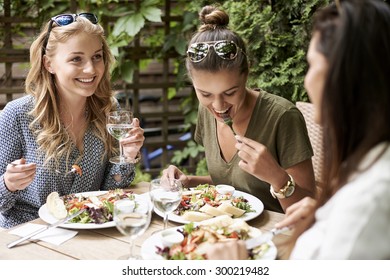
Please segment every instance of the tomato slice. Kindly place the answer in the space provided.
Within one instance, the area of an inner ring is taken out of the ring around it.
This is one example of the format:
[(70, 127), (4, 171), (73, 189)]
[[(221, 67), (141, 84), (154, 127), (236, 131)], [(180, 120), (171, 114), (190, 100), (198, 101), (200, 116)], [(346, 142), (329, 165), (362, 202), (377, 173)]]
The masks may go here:
[(238, 233), (234, 231), (235, 232), (230, 233), (228, 237), (230, 238), (239, 239), (239, 237)]

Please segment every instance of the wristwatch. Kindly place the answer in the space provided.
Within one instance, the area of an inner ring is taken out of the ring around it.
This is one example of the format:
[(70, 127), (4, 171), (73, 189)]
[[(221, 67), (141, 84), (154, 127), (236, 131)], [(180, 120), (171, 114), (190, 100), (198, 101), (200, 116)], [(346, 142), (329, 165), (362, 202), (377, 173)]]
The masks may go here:
[(295, 190), (295, 182), (291, 175), (290, 174), (286, 174), (288, 175), (290, 179), (289, 179), (284, 187), (283, 187), (277, 192), (276, 193), (271, 184), (270, 188), (270, 192), (272, 196), (276, 199), (277, 198), (282, 199), (290, 197), (294, 192)]

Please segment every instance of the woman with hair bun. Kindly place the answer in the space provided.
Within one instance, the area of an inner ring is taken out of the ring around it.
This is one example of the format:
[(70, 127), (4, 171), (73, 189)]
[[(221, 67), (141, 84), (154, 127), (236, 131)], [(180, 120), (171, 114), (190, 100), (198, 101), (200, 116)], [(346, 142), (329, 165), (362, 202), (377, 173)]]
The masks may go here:
[(229, 16), (222, 10), (214, 6), (204, 6), (199, 14), (201, 25), (190, 41), (187, 53), (186, 66), (200, 103), (195, 138), (198, 143), (204, 146), (210, 176), (188, 176), (172, 165), (163, 171), (163, 177), (170, 179), (179, 179), (187, 187), (205, 183), (233, 185), (236, 189), (249, 193), (259, 198), (268, 210), (282, 212), (290, 205), (307, 196), (313, 196), (315, 192), (314, 174), (311, 159), (313, 153), (303, 116), (297, 108), (288, 100), (261, 90), (250, 89), (246, 85), (249, 72), (249, 65), (244, 42), (235, 32), (229, 29)]

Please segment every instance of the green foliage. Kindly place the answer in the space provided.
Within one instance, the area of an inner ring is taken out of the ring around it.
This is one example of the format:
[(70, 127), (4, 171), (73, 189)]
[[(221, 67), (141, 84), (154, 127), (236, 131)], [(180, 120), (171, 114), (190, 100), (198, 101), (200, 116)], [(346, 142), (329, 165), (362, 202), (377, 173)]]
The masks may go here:
[(191, 140), (187, 142), (187, 147), (186, 147), (181, 151), (175, 151), (174, 154), (173, 158), (171, 160), (173, 164), (179, 165), (181, 164), (183, 160), (187, 159), (189, 157), (196, 158), (200, 153), (204, 152), (204, 148), (201, 146), (196, 144), (194, 141)]
[(248, 47), (247, 51), (251, 62), (251, 73), (249, 79), (249, 86), (261, 88), (272, 93), (282, 96), (292, 101), (307, 100), (307, 95), (303, 85), (304, 77), (307, 69), (306, 56), (306, 52), (310, 38), (312, 18), (315, 11), (320, 7), (331, 2), (328, 0), (305, 0), (283, 1), (271, 1), (276, 4), (270, 4), (270, 1), (239, 1), (230, 0), (224, 1), (223, 6), (230, 16), (232, 29), (242, 36), (247, 43)]
[[(48, 20), (47, 14), (41, 11), (42, 8), (46, 10), (51, 10), (56, 14), (60, 13), (64, 9), (64, 5), (55, 5), (53, 0), (49, 0), (42, 3), (37, 3), (37, 1), (33, 1), (13, 0), (11, 4), (10, 16), (14, 18), (25, 18), (27, 15), (35, 19), (39, 30), (39, 27)], [(24, 33), (25, 26), (30, 24), (12, 24), (11, 26), (13, 34), (17, 34), (21, 37), (26, 37), (30, 35)], [(4, 27), (1, 23), (0, 28), (0, 48), (4, 47), (4, 31)], [(14, 40), (13, 45), (14, 48), (25, 48), (24, 44)], [(0, 15), (3, 16), (5, 11), (3, 5), (3, 1), (0, 1)], [(32, 42), (33, 38), (29, 41)]]
[(196, 172), (195, 175), (200, 176), (205, 176), (209, 175), (207, 165), (206, 158), (201, 159), (198, 163), (196, 168)]
[(138, 165), (135, 165), (135, 171), (136, 171), (134, 179), (131, 184), (132, 185), (136, 185), (137, 183), (144, 182), (150, 182), (151, 180), (152, 179), (150, 174), (142, 172), (141, 167), (140, 169), (140, 164), (136, 164)]
[[(101, 0), (96, 3), (100, 12), (112, 16), (116, 17), (116, 21), (112, 24), (106, 24), (107, 28), (107, 41), (113, 54), (116, 58), (116, 63), (112, 70), (112, 77), (113, 81), (122, 80), (128, 83), (132, 83), (134, 71), (136, 69), (136, 65), (126, 57), (126, 47), (130, 45), (134, 38), (145, 26), (146, 21), (155, 22), (162, 22), (161, 16), (162, 14), (161, 8), (159, 8), (162, 4), (160, 0), (152, 0), (140, 1), (140, 5), (138, 8), (134, 2), (127, 3), (125, 6), (117, 5), (114, 10), (111, 2), (116, 2), (118, 1), (106, 0)], [(95, 2), (93, 1), (83, 1), (86, 2)]]

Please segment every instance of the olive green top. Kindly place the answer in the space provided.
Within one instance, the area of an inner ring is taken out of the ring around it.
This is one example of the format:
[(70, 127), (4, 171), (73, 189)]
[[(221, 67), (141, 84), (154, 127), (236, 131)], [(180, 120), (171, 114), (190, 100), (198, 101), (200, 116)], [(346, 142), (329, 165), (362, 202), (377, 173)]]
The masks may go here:
[[(300, 111), (289, 101), (281, 97), (261, 91), (255, 105), (245, 136), (265, 145), (282, 168), (286, 169), (312, 157), (313, 153), (304, 118)], [(282, 208), (278, 200), (273, 198), (269, 191), (269, 184), (256, 178), (238, 167), (240, 159), (236, 153), (233, 157), (230, 162), (226, 162), (221, 155), (220, 147), (218, 143), (216, 127), (216, 120), (208, 109), (200, 105), (198, 113), (197, 127), (195, 133), (195, 141), (199, 144), (204, 146), (208, 169), (210, 175), (214, 184), (229, 184), (233, 186), (238, 190), (254, 195), (264, 203), (265, 209), (279, 212), (283, 212)]]

